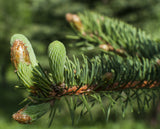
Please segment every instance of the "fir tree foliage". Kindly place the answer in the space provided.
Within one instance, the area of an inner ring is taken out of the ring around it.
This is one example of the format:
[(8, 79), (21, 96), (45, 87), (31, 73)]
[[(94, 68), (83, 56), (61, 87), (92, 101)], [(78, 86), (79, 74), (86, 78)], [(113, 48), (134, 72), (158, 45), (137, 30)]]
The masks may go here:
[[(133, 102), (137, 102), (137, 104), (139, 111), (143, 111), (147, 107), (151, 106), (151, 103), (155, 103), (157, 97), (159, 93), (160, 70), (159, 59), (158, 60), (160, 47), (158, 43), (145, 34), (143, 31), (125, 23), (96, 13), (84, 12), (86, 13), (75, 15), (77, 14), (67, 14), (66, 16), (67, 20), (71, 25), (76, 35), (70, 35), (69, 37), (75, 40), (75, 45), (81, 43), (79, 47), (90, 45), (95, 49), (99, 50), (99, 54), (92, 58), (82, 55), (82, 60), (79, 60), (75, 55), (71, 61), (66, 55), (66, 51), (64, 45), (59, 41), (55, 41), (50, 44), (48, 48), (48, 54), (51, 73), (46, 73), (37, 61), (29, 41), (22, 35), (14, 35), (11, 39), (11, 47), (16, 39), (22, 40), (27, 47), (31, 63), (27, 64), (21, 61), (18, 65), (17, 74), (29, 93), (29, 96), (24, 100), (28, 102), (28, 104), (24, 109), (19, 111), (13, 115), (14, 119), (21, 123), (29, 123), (35, 121), (46, 112), (50, 109), (50, 121), (49, 125), (51, 125), (60, 101), (62, 97), (65, 98), (66, 104), (68, 105), (73, 125), (76, 118), (76, 109), (81, 105), (82, 109), (79, 118), (88, 112), (92, 119), (92, 114), (91, 110), (97, 101), (98, 102), (107, 120), (109, 117), (110, 111), (115, 104), (121, 103), (122, 114), (125, 115), (125, 110), (129, 104), (132, 109), (134, 107)], [(42, 110), (37, 108), (42, 106)], [(25, 120), (23, 115), (27, 115)], [(107, 102), (103, 102), (107, 100)]]
[(106, 44), (107, 46), (106, 50), (115, 52), (120, 51), (120, 53), (125, 55), (127, 56), (131, 56), (135, 57), (136, 56), (148, 58), (151, 58), (159, 53), (160, 48), (159, 43), (155, 42), (152, 38), (143, 31), (134, 27), (133, 26), (123, 22), (116, 19), (111, 18), (96, 13), (90, 12), (85, 12), (84, 14), (80, 13), (78, 16), (82, 25), (81, 25), (83, 29), (83, 32), (79, 31), (75, 26), (73, 22), (67, 19), (71, 19), (70, 17), (74, 18), (74, 15), (66, 15), (66, 19), (71, 23), (71, 25), (75, 31), (76, 35), (74, 36), (67, 36), (74, 39), (81, 39), (81, 44), (86, 45), (86, 41), (90, 45), (98, 46), (102, 44)]

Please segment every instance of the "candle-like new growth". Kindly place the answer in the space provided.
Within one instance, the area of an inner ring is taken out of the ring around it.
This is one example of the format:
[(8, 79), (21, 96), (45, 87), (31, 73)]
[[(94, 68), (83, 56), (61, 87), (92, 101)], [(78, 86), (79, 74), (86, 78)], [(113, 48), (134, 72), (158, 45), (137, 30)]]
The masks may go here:
[(31, 67), (34, 67), (38, 65), (34, 52), (31, 45), (29, 41), (24, 35), (20, 34), (16, 34), (11, 37), (10, 45), (11, 43), (11, 60), (14, 65), (15, 68), (18, 76), (19, 78), (25, 86), (25, 87), (29, 88), (34, 85), (33, 82), (34, 84), (32, 77), (33, 79), (33, 72), (32, 74), (33, 68)]
[(54, 82), (57, 84), (59, 84), (63, 82), (64, 80), (64, 67), (66, 59), (66, 51), (64, 45), (59, 41), (55, 41), (53, 42), (49, 45), (48, 50), (49, 62), (53, 78)]
[(30, 42), (24, 35), (20, 34), (14, 34), (11, 38), (11, 39), (10, 43), (13, 48), (15, 42), (19, 42), (23, 43), (24, 46), (27, 51), (28, 51), (31, 64), (34, 66), (38, 65), (37, 64), (36, 56), (35, 55)]

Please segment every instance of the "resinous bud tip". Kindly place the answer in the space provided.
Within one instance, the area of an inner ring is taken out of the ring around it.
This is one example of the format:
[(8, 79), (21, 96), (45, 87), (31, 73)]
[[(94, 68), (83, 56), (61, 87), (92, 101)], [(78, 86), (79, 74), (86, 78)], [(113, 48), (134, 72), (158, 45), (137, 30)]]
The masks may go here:
[(84, 29), (80, 18), (79, 16), (75, 14), (67, 13), (66, 15), (66, 19), (69, 23), (73, 24), (76, 29), (81, 32), (83, 32)]
[(24, 108), (21, 109), (17, 112), (12, 115), (12, 118), (18, 122), (22, 124), (28, 124), (32, 122), (32, 120), (30, 116), (26, 114), (23, 114), (23, 111), (26, 109)]
[(30, 60), (29, 53), (27, 49), (27, 48), (23, 42), (24, 41), (19, 40), (15, 40), (12, 46), (11, 47), (11, 61), (14, 65), (14, 66), (17, 71), (18, 66), (20, 62), (25, 63), (29, 65), (31, 63)]

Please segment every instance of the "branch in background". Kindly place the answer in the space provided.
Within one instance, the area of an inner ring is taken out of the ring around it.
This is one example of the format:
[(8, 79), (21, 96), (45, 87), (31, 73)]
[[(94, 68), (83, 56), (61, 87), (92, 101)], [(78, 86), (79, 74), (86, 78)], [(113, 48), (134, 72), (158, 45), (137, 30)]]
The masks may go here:
[[(71, 21), (66, 18), (67, 20), (71, 25), (76, 34), (76, 36), (70, 36), (70, 38), (74, 37), (73, 40), (77, 39), (81, 39), (82, 41), (80, 42), (88, 42), (88, 43), (93, 45), (96, 47), (102, 44), (105, 44), (113, 49), (117, 51), (121, 51), (124, 53), (128, 56), (130, 56), (135, 57), (135, 56), (148, 58), (150, 59), (154, 57), (154, 55), (159, 55), (160, 47), (160, 45), (149, 36), (145, 34), (145, 32), (132, 26), (121, 21), (104, 16), (97, 13), (90, 12), (86, 12), (84, 13), (80, 13), (77, 15), (79, 18), (79, 22), (82, 24), (83, 28), (83, 33), (77, 29), (75, 23)], [(71, 14), (69, 15), (73, 16), (76, 14)], [(66, 17), (68, 16), (67, 14)]]

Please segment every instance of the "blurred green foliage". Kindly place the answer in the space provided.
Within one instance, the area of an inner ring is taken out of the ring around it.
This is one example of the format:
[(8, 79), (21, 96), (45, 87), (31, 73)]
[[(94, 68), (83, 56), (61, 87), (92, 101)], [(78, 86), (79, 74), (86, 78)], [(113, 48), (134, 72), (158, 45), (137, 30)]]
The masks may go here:
[[(15, 128), (31, 128), (29, 127), (37, 128), (37, 126), (44, 128), (45, 122), (38, 122), (32, 125), (21, 125), (11, 120), (12, 113), (19, 109), (18, 101), (19, 103), (25, 94), (23, 91), (14, 89), (14, 85), (18, 83), (16, 75), (10, 61), (10, 45), (9, 41), (11, 36), (16, 33), (21, 33), (28, 37), (32, 43), (34, 49), (38, 59), (44, 68), (48, 71), (49, 65), (47, 55), (47, 50), (48, 44), (55, 40), (59, 40), (63, 42), (67, 49), (67, 54), (71, 55), (77, 51), (76, 49), (70, 48), (68, 44), (73, 41), (66, 39), (65, 35), (73, 33), (65, 19), (65, 14), (69, 12), (72, 13), (76, 13), (81, 12), (85, 10), (89, 10), (101, 13), (108, 16), (117, 18), (127, 22), (146, 31), (147, 33), (152, 35), (156, 40), (160, 40), (159, 36), (160, 30), (160, 0), (95, 0), (0, 0), (0, 67), (0, 95), (1, 93), (0, 102), (0, 128), (10, 129)], [(120, 117), (116, 117), (106, 124), (102, 123), (105, 121), (101, 117), (101, 115), (97, 116), (96, 120), (89, 123), (82, 119), (76, 128), (96, 128), (131, 129), (139, 129), (146, 128), (144, 129), (154, 128), (146, 125), (146, 121), (151, 119), (142, 114), (137, 116), (135, 113), (129, 115), (130, 117), (124, 120)], [(64, 112), (56, 117), (54, 123), (56, 128), (70, 128), (71, 123), (68, 119), (70, 114), (64, 116)], [(46, 118), (42, 118), (47, 122), (47, 116)], [(98, 109), (94, 109), (95, 113)], [(117, 110), (113, 111), (117, 113)], [(116, 119), (122, 119), (119, 121)], [(148, 111), (149, 114), (151, 111)], [(137, 120), (135, 119), (140, 118)]]

